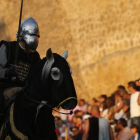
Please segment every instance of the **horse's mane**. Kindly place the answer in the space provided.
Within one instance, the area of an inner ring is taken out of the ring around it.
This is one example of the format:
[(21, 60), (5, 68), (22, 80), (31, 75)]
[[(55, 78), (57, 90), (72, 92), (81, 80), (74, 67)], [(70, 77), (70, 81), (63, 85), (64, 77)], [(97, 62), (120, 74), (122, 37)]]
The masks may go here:
[(44, 82), (47, 78), (50, 72), (50, 70), (55, 60), (54, 59), (54, 58), (51, 59), (46, 61), (43, 68), (42, 73), (42, 79)]

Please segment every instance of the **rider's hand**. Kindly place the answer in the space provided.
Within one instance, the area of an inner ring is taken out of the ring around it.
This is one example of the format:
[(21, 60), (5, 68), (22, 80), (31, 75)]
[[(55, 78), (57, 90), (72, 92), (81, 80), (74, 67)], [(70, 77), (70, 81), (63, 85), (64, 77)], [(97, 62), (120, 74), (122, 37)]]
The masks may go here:
[(5, 72), (5, 76), (6, 78), (9, 77), (15, 76), (17, 72), (18, 68), (19, 67), (15, 65), (11, 65), (10, 68), (8, 68)]

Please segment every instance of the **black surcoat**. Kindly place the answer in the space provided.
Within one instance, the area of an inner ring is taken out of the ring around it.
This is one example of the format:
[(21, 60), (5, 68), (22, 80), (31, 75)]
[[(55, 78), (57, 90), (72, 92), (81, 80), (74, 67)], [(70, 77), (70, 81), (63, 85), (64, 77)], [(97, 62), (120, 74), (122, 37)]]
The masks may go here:
[[(23, 87), (26, 86), (28, 78), (29, 75), (33, 68), (37, 65), (40, 60), (40, 57), (37, 51), (36, 51), (32, 53), (27, 54), (21, 47), (19, 47), (18, 58), (17, 65), (19, 66), (17, 74), (17, 80), (13, 81), (11, 77), (7, 79), (0, 79), (0, 83), (2, 83), (2, 85), (9, 87), (15, 86), (19, 87)], [(9, 68), (11, 64), (14, 64), (16, 49), (17, 42), (15, 41), (11, 42), (1, 41), (0, 43), (0, 47), (3, 43), (6, 47), (7, 53), (7, 62), (5, 68)]]

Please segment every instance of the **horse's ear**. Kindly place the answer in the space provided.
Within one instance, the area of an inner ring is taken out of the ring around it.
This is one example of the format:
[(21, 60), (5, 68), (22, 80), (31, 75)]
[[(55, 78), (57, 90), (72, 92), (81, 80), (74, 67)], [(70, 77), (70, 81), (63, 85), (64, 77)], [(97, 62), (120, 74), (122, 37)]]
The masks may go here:
[(66, 50), (62, 55), (63, 58), (67, 59), (68, 57), (68, 50)]
[(46, 58), (49, 60), (53, 58), (53, 54), (51, 48), (49, 48), (46, 53)]

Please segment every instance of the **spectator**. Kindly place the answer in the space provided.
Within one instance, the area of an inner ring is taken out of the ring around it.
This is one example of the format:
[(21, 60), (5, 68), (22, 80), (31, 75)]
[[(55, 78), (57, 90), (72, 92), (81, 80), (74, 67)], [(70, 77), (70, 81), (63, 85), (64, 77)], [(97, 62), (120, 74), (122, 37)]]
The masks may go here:
[(78, 110), (76, 110), (75, 112), (74, 110), (74, 115), (77, 116), (83, 116), (83, 112)]
[(80, 132), (78, 127), (73, 127), (69, 129), (72, 131), (73, 135), (71, 137), (72, 139), (70, 140), (81, 140), (82, 139), (82, 135), (84, 135)]
[(60, 117), (56, 116), (54, 117), (55, 127), (55, 131), (58, 139), (60, 135), (60, 132), (58, 128), (58, 123), (60, 119)]
[(108, 115), (107, 119), (109, 120), (110, 124), (113, 124), (114, 120), (114, 115), (115, 111), (114, 107), (115, 105), (115, 101), (113, 97), (109, 97), (106, 102), (108, 109)]
[(126, 118), (126, 116), (123, 110), (124, 105), (124, 101), (123, 101), (121, 96), (120, 95), (118, 91), (115, 93), (115, 116), (114, 117), (116, 122), (121, 118)]
[(73, 121), (69, 122), (69, 127), (77, 126), (76, 125), (77, 121), (76, 116), (73, 116), (72, 120)]
[(140, 79), (136, 79), (138, 80), (135, 80), (135, 83), (138, 88), (137, 90), (140, 91)]
[(79, 129), (82, 134), (83, 132), (83, 126), (84, 128), (83, 122), (83, 118), (81, 116), (77, 116), (76, 119), (77, 120), (76, 125)]
[(120, 136), (121, 137), (115, 140), (130, 140), (132, 136), (132, 135), (131, 131), (129, 127), (127, 127), (127, 122), (124, 118), (120, 118), (122, 119), (119, 119), (117, 125), (118, 123), (118, 127), (119, 127), (121, 131)]
[(66, 137), (65, 130), (66, 128), (64, 122), (61, 120), (59, 120), (58, 123), (58, 127), (60, 134), (60, 138), (63, 140), (65, 140), (65, 135)]
[(99, 102), (101, 103), (106, 102), (107, 98), (107, 96), (105, 95), (101, 95), (99, 98)]
[(140, 93), (139, 92), (138, 90), (137, 92), (137, 87), (135, 83), (135, 82), (132, 81), (128, 83), (128, 89), (131, 94), (130, 101), (130, 110), (131, 120), (131, 124), (137, 124), (140, 128), (140, 107), (137, 101), (138, 101), (139, 97), (138, 99)]
[(54, 118), (55, 125), (56, 129), (58, 125), (58, 121), (60, 120), (60, 117), (56, 116)]
[(91, 114), (91, 107), (93, 107), (89, 104), (87, 108), (87, 113), (85, 114)]
[(101, 117), (103, 117), (107, 119), (108, 117), (108, 110), (107, 106), (105, 102), (103, 102), (102, 104), (101, 102), (100, 109), (100, 113)]
[(122, 85), (120, 85), (117, 87), (117, 91), (120, 91), (118, 92), (123, 91), (125, 90), (125, 87)]
[(87, 106), (85, 104), (85, 100), (84, 99), (80, 99), (79, 104), (80, 107), (82, 112), (84, 113), (82, 114), (86, 114), (87, 112)]
[(138, 125), (134, 124), (131, 126), (131, 131), (133, 135), (132, 138), (132, 140), (140, 140), (139, 128)]
[[(110, 136), (113, 136), (109, 134), (112, 134), (111, 131), (108, 121), (105, 118), (101, 118), (100, 116), (99, 107), (97, 105), (93, 105), (91, 110), (92, 118), (87, 119), (86, 122), (84, 132), (82, 139), (83, 140), (88, 140), (86, 139), (91, 140), (110, 140)], [(112, 137), (111, 137), (112, 139), (114, 138)]]
[(130, 93), (129, 95), (127, 91), (124, 91), (123, 98), (125, 105), (124, 103), (123, 111), (124, 111), (126, 115), (127, 121), (129, 128), (131, 126), (130, 121)]
[(96, 105), (97, 101), (98, 102), (96, 98), (92, 98), (92, 105)]

